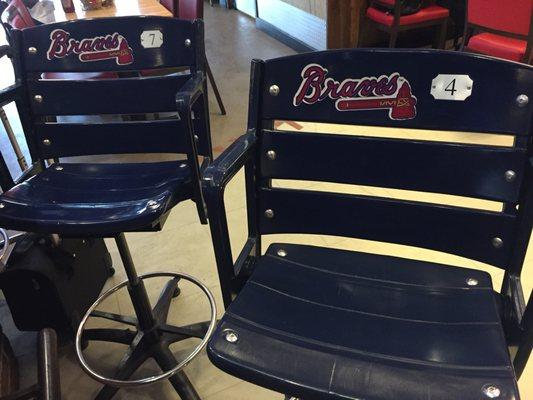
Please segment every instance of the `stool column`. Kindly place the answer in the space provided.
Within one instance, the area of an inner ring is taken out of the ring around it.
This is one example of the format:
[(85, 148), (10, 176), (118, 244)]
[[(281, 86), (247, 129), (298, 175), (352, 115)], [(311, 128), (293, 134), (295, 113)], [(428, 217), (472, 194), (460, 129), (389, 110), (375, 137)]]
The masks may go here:
[(141, 330), (151, 330), (155, 325), (155, 321), (152, 313), (152, 309), (144, 283), (138, 276), (123, 232), (115, 237), (116, 242), (126, 273), (129, 282), (128, 289), (132, 302)]

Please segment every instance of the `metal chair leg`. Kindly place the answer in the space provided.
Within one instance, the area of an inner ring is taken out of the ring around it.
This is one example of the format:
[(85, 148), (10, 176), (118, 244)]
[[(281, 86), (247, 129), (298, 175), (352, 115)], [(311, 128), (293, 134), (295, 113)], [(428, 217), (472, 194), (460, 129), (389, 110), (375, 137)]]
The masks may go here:
[[(180, 371), (169, 379), (174, 388), (181, 398), (183, 400), (201, 400), (200, 397), (184, 372)], [(163, 345), (157, 348), (154, 355), (156, 361), (162, 370), (170, 370), (178, 364), (172, 353), (167, 346)]]
[(446, 44), (447, 24), (447, 20), (444, 20), (441, 24), (436, 26), (437, 31), (436, 36), (437, 34), (436, 43), (436, 48), (439, 49), (445, 49)]
[[(121, 361), (114, 376), (117, 379), (128, 379), (149, 357), (146, 351), (141, 347), (132, 344)], [(111, 386), (104, 386), (99, 392), (95, 398), (95, 400), (109, 400), (118, 392), (119, 388)]]
[(23, 172), (28, 169), (28, 165), (26, 160), (19, 145), (10, 123), (3, 107), (0, 107), (0, 118), (7, 134), (9, 140), (17, 158), (17, 160), (22, 171)]
[(212, 87), (219, 107), (222, 115), (226, 115), (226, 110), (225, 108), (220, 94), (211, 69), (208, 61), (206, 59), (206, 71), (208, 76), (209, 82), (210, 82)]
[(398, 31), (394, 29), (390, 31), (389, 48), (395, 48), (397, 39), (398, 37)]

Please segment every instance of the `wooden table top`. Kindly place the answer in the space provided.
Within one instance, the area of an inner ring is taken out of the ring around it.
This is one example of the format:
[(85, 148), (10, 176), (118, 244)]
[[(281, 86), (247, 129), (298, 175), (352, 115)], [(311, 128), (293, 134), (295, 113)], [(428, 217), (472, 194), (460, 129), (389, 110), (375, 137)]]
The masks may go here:
[(74, 0), (75, 8), (76, 9), (75, 13), (71, 13), (65, 14), (61, 4), (61, 0), (53, 0), (55, 8), (55, 19), (57, 22), (76, 19), (108, 17), (120, 16), (143, 15), (166, 16), (173, 16), (170, 12), (160, 4), (158, 0), (115, 0), (115, 5), (111, 7), (104, 7), (97, 10), (83, 11), (79, 0)]

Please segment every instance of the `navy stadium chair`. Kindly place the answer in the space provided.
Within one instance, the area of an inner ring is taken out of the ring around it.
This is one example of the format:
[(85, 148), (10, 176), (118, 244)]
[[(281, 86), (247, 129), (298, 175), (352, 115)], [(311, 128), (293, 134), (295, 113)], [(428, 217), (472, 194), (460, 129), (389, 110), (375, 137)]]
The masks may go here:
[[(533, 340), (533, 295), (525, 305), (520, 277), (533, 220), (531, 137), (533, 77), (532, 67), (474, 55), (436, 51), (340, 50), (304, 54), (252, 63), (248, 130), (205, 171), (204, 188), (226, 312), (207, 346), (210, 359), (220, 369), (255, 384), (302, 399), (427, 400), (519, 399), (517, 384), (530, 353)], [(506, 271), (502, 289), (494, 288), (488, 272), (404, 258), (298, 244), (274, 243), (262, 252), (262, 236), (273, 234), (323, 234), (400, 244), (444, 252), (487, 263)], [(512, 147), (481, 145), (422, 140), (276, 130), (274, 121), (301, 121), (399, 128), (450, 131), (508, 135), (515, 139)], [(449, 205), (273, 186), (273, 179), (329, 182), (454, 195), (502, 202), (501, 212)], [(233, 263), (224, 204), (224, 188), (241, 167), (245, 173), (248, 228), (248, 239)], [(512, 359), (508, 347), (516, 348)]]
[[(76, 349), (85, 370), (94, 378), (106, 384), (95, 398), (102, 400), (112, 398), (119, 388), (149, 383), (168, 378), (182, 399), (197, 400), (199, 396), (181, 368), (201, 350), (215, 324), (215, 312), (212, 297), (203, 285), (187, 274), (165, 273), (137, 275), (123, 232), (156, 231), (161, 229), (172, 208), (181, 201), (191, 199), (196, 203), (201, 222), (207, 223), (200, 182), (201, 172), (212, 158), (206, 87), (202, 21), (193, 22), (161, 17), (120, 17), (47, 24), (10, 32), (9, 47), (2, 47), (2, 52), (12, 57), (17, 79), (16, 84), (0, 92), (0, 105), (16, 101), (34, 165), (21, 182), (3, 182), (9, 189), (0, 196), (0, 224), (3, 228), (73, 237), (114, 237), (129, 280), (102, 295), (81, 321), (76, 340)], [(199, 285), (210, 300), (212, 308), (211, 321), (183, 327), (169, 325), (167, 318), (172, 297), (179, 293), (178, 283), (181, 278)], [(107, 378), (94, 371), (84, 360), (81, 346), (91, 341), (109, 341), (129, 346), (113, 378)], [(126, 285), (135, 310), (135, 317), (105, 313), (94, 309), (105, 298)], [(103, 163), (80, 161), (69, 163), (63, 161), (64, 157), (104, 155), (145, 154), (142, 162)], [(119, 73), (124, 78), (108, 79), (42, 79), (42, 73), (88, 73), (109, 71)], [(178, 363), (169, 349), (170, 344), (192, 337), (205, 338), (187, 359)], [(156, 304), (152, 309), (143, 281), (156, 275), (169, 278)], [(83, 329), (89, 316), (118, 321), (137, 329)], [(154, 358), (164, 372), (159, 375), (133, 380), (127, 380), (148, 358)], [(85, 117), (106, 114), (117, 116), (163, 112), (166, 116), (155, 120), (125, 121), (119, 117), (109, 122)], [(138, 77), (138, 70), (188, 67), (188, 72), (149, 77)], [(162, 161), (154, 153), (173, 153), (177, 161)], [(74, 121), (64, 116), (84, 117)]]

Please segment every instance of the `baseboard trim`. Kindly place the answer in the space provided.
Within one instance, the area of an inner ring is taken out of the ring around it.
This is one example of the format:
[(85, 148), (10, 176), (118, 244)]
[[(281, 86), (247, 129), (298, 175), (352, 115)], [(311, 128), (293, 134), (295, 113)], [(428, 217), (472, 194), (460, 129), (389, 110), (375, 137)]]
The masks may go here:
[(283, 43), (289, 47), (300, 53), (308, 52), (317, 50), (288, 34), (266, 21), (260, 18), (256, 18), (256, 27), (271, 36)]

